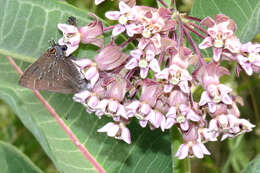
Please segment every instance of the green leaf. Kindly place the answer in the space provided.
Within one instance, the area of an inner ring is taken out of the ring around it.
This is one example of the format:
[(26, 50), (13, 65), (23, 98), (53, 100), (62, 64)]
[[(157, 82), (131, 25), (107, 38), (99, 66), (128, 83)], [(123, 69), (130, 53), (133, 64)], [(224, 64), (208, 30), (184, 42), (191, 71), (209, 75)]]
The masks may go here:
[(42, 173), (42, 171), (37, 167), (33, 164), (29, 158), (16, 148), (13, 146), (7, 143), (0, 141), (0, 164), (1, 172), (6, 173)]
[[(48, 40), (53, 39), (57, 40), (61, 37), (61, 33), (57, 30), (57, 23), (64, 23), (69, 16), (74, 16), (78, 19), (79, 26), (89, 23), (92, 19), (87, 12), (76, 8), (64, 3), (51, 0), (0, 0), (0, 55), (0, 98), (4, 100), (10, 105), (26, 127), (31, 131), (60, 172), (67, 173), (74, 173), (97, 172), (95, 167), (84, 155), (80, 149), (76, 146), (68, 135), (46, 109), (30, 90), (22, 87), (18, 85), (19, 75), (6, 58), (6, 56), (12, 56), (19, 67), (23, 70), (38, 57), (48, 48)], [(143, 130), (136, 122), (132, 122), (129, 127), (131, 131), (132, 144), (130, 145), (112, 138), (106, 136), (106, 134), (97, 133), (97, 129), (101, 127), (111, 119), (106, 118), (98, 119), (95, 115), (87, 113), (82, 105), (73, 102), (72, 95), (68, 95), (46, 92), (41, 92), (44, 98), (54, 109), (61, 119), (61, 121), (71, 132), (89, 153), (104, 170), (108, 172), (171, 172), (171, 159), (170, 142), (168, 133), (163, 133), (159, 130), (152, 131), (147, 128)], [(98, 52), (92, 46), (81, 46), (77, 53), (77, 57), (92, 57)], [(68, 121), (63, 117), (69, 116)]]
[[(164, 2), (170, 9), (171, 7), (172, 3), (171, 5), (172, 1), (173, 0), (162, 0), (162, 2)], [(161, 5), (163, 4), (158, 1), (160, 0), (157, 0), (157, 6), (160, 7), (164, 7), (165, 9), (165, 6)]]
[(247, 1), (243, 0), (196, 0), (192, 8), (192, 10), (191, 14), (196, 17), (200, 18), (204, 18), (207, 16), (211, 16), (213, 19), (215, 15), (220, 13), (224, 14), (228, 16), (236, 22), (237, 26), (237, 30), (236, 35), (240, 38), (242, 43), (244, 43), (252, 40), (256, 35), (256, 34), (260, 32), (260, 1), (258, 0), (251, 0)]
[(247, 166), (248, 167), (245, 167), (241, 173), (260, 173), (260, 155), (257, 155), (255, 159), (250, 162)]

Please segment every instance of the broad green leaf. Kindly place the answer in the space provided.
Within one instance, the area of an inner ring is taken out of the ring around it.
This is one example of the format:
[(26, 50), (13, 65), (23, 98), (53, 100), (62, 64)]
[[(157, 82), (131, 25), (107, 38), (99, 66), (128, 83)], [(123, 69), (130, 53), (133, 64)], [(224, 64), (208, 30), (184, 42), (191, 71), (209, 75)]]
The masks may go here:
[[(88, 16), (88, 13), (64, 3), (51, 0), (0, 0), (1, 7), (0, 10), (0, 86), (0, 98), (6, 101), (12, 108), (27, 128), (32, 132), (60, 172), (69, 173), (74, 173), (97, 172), (94, 166), (91, 164), (54, 119), (42, 104), (29, 89), (24, 88), (18, 85), (19, 75), (6, 58), (6, 56), (12, 56), (21, 69), (23, 70), (38, 57), (48, 48), (48, 40), (53, 39), (57, 40), (62, 36), (57, 28), (57, 23), (64, 23), (69, 16), (74, 16), (78, 19), (79, 25), (88, 24), (92, 18)], [(97, 133), (97, 129), (101, 127), (111, 119), (105, 118), (99, 120), (95, 115), (91, 115), (87, 113), (82, 105), (73, 102), (72, 95), (61, 94), (46, 92), (40, 92), (44, 97), (62, 119), (63, 123), (69, 128), (79, 141), (105, 171), (110, 172), (171, 172), (171, 156), (169, 135), (158, 130), (152, 131), (148, 129), (142, 129), (136, 122), (132, 122), (130, 126), (132, 141), (131, 145), (106, 136), (105, 134)], [(97, 53), (96, 49), (90, 46), (83, 46), (76, 52), (77, 57), (92, 57)], [(68, 121), (63, 118), (69, 116)]]
[(260, 155), (257, 155), (255, 159), (250, 162), (247, 166), (248, 167), (245, 167), (241, 173), (260, 173)]
[[(162, 2), (164, 2), (170, 9), (171, 7), (172, 3), (171, 5), (172, 0), (162, 0)], [(161, 4), (158, 0), (157, 2), (157, 6), (160, 7), (164, 7), (165, 8), (164, 4), (163, 6), (162, 3)]]
[(16, 148), (13, 146), (7, 143), (0, 141), (0, 164), (1, 172), (4, 173), (42, 173), (42, 171), (37, 167), (33, 164), (29, 158)]
[[(224, 14), (228, 16), (236, 22), (237, 26), (237, 30), (236, 34), (240, 39), (242, 43), (244, 43), (252, 40), (256, 35), (256, 34), (260, 32), (260, 1), (258, 0), (195, 0), (194, 5), (193, 5), (191, 14), (196, 17), (201, 18), (201, 19), (206, 17), (207, 16), (214, 18), (215, 15), (220, 13)], [(202, 42), (198, 38), (197, 43)], [(209, 56), (209, 53), (206, 54)]]

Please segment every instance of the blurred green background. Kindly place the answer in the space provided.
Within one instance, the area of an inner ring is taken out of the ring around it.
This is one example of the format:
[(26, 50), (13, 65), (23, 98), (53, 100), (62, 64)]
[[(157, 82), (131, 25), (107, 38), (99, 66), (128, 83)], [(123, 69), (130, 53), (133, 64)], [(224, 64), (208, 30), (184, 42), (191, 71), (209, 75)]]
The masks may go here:
[[(260, 91), (260, 83), (259, 76), (249, 77), (243, 74), (237, 80), (230, 83), (236, 90), (237, 94), (243, 97), (245, 103), (244, 107), (240, 107), (242, 117), (250, 120), (256, 127), (253, 132), (237, 137), (232, 140), (226, 140), (222, 142), (207, 143), (207, 148), (211, 151), (212, 155), (201, 160), (197, 159), (192, 159), (192, 173), (198, 173), (209, 172), (214, 173), (220, 172), (224, 173), (239, 172), (247, 165), (249, 161), (253, 159), (260, 151), (260, 128), (260, 105), (259, 107), (260, 100)], [(30, 132), (26, 129), (7, 104), (0, 100), (0, 127), (1, 131), (0, 136), (0, 140), (7, 142), (15, 146), (28, 156), (43, 172), (50, 173), (56, 173), (58, 172), (50, 160)], [(104, 12), (116, 7), (116, 1), (108, 0), (97, 7), (94, 4), (94, 0), (67, 0), (67, 2), (77, 7), (84, 9), (88, 9), (104, 19)], [(192, 0), (177, 0), (177, 8), (184, 12), (189, 12), (192, 4)], [(137, 4), (141, 4), (149, 6), (156, 6), (156, 0), (137, 0)], [(259, 33), (253, 41), (260, 42), (260, 34)]]

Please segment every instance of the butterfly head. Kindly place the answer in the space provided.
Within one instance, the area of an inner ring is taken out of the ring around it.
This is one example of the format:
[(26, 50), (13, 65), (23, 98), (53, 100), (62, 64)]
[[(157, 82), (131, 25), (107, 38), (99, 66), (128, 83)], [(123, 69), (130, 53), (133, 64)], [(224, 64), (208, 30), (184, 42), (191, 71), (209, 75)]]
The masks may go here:
[(67, 51), (67, 46), (65, 45), (60, 45), (54, 41), (53, 40), (49, 43), (51, 43), (51, 46), (48, 50), (49, 54), (52, 55), (53, 55), (57, 58), (62, 58), (66, 57), (65, 54), (66, 49)]

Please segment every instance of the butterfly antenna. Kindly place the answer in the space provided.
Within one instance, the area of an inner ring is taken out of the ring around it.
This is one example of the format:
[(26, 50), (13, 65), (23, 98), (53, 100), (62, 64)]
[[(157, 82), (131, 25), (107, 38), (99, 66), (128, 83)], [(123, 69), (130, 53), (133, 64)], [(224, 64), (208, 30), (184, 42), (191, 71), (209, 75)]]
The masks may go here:
[(57, 44), (53, 38), (50, 40), (48, 40), (50, 47), (52, 47), (56, 45), (57, 45)]
[(76, 27), (77, 27), (77, 25), (76, 18), (74, 16), (70, 16), (67, 21), (67, 24), (72, 25)]

